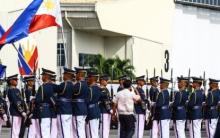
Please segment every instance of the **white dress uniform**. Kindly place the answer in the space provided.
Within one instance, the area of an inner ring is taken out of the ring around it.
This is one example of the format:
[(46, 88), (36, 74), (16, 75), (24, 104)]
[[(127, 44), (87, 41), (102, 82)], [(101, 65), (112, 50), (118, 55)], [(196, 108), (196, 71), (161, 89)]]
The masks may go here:
[[(101, 93), (101, 88), (96, 84), (94, 84), (90, 86), (89, 91), (89, 95), (88, 112), (87, 120), (86, 131), (86, 136), (89, 138), (98, 138), (99, 136), (99, 121), (101, 116), (100, 109), (98, 103), (103, 100), (106, 99), (107, 95), (102, 92)], [(89, 74), (89, 77), (93, 77), (93, 74)], [(94, 74), (95, 77), (98, 75)]]
[[(190, 127), (189, 129), (190, 131), (190, 137), (193, 138), (201, 138), (201, 124), (203, 116), (202, 115), (202, 105), (205, 99), (205, 95), (203, 94), (203, 90), (197, 88), (191, 95), (189, 99), (188, 107), (189, 111)], [(193, 83), (201, 82), (204, 81), (200, 78), (193, 77)]]
[[(220, 94), (219, 89), (217, 89), (209, 91), (207, 97), (206, 102), (206, 106), (204, 114), (206, 121), (205, 120), (206, 125), (206, 129), (207, 135), (208, 138), (214, 138), (215, 133), (218, 121), (219, 113), (217, 109), (218, 102), (220, 101)], [(218, 83), (218, 80), (210, 79), (210, 83), (214, 82), (217, 83)]]
[[(100, 86), (101, 92), (106, 94), (107, 96), (105, 100), (104, 98), (102, 102), (100, 102), (99, 107), (101, 112), (100, 125), (100, 129), (99, 133), (100, 138), (108, 138), (109, 136), (110, 128), (111, 118), (110, 109), (111, 111), (110, 98), (110, 93), (108, 89), (104, 86)], [(100, 76), (100, 80), (103, 79), (108, 80), (108, 77), (104, 75), (102, 76)]]
[[(159, 120), (159, 134), (161, 138), (169, 138), (170, 131), (168, 130), (170, 130), (169, 125), (171, 117), (171, 113), (169, 107), (169, 93), (167, 89), (163, 89), (159, 94), (156, 101), (155, 120)], [(165, 78), (160, 78), (160, 83), (169, 83), (170, 81), (171, 80), (163, 79)]]
[(87, 108), (87, 104), (88, 90), (88, 86), (86, 81), (82, 80), (80, 81), (79, 81), (74, 85), (73, 94), (72, 109), (73, 114), (72, 118), (73, 124), (72, 123), (73, 130), (72, 135), (73, 133), (73, 138), (85, 138), (86, 136), (85, 125), (86, 127), (86, 117), (88, 113)]
[[(66, 81), (60, 84), (59, 87), (59, 92), (57, 98), (57, 114), (58, 114), (57, 118), (58, 122), (59, 138), (71, 138), (72, 136), (72, 97), (71, 99), (72, 95), (74, 85), (73, 85), (72, 81), (68, 80), (66, 80)], [(64, 73), (74, 72), (72, 70), (64, 68)]]
[[(22, 98), (21, 99), (21, 95), (20, 90), (14, 87), (10, 87), (8, 90), (8, 97), (10, 104), (10, 109), (9, 107), (10, 112), (12, 125), (11, 132), (11, 138), (17, 138), (19, 137), (20, 129), (22, 121), (22, 116), (26, 116), (26, 114), (24, 110), (24, 102)], [(17, 78), (17, 75), (15, 75), (15, 78)]]
[[(172, 116), (174, 128), (175, 136), (177, 138), (183, 138), (187, 137), (185, 135), (185, 128), (186, 116), (187, 118), (186, 113), (185, 104), (188, 99), (188, 95), (187, 91), (183, 89), (184, 90), (181, 90), (175, 93), (174, 102), (172, 104), (172, 112), (173, 110)], [(183, 81), (188, 81), (188, 78), (182, 77), (178, 77), (178, 82)]]
[[(144, 107), (143, 108), (143, 104), (147, 105), (146, 104), (144, 100), (145, 100), (145, 95), (144, 91), (141, 87), (137, 86), (136, 90), (137, 90), (141, 98), (141, 102), (139, 102), (134, 105), (135, 109), (135, 114), (136, 112), (135, 118), (136, 116), (135, 131), (135, 137), (138, 138), (143, 138), (144, 133), (145, 119), (146, 110), (146, 106)], [(144, 81), (144, 76), (139, 76), (141, 77), (137, 77), (136, 80), (136, 81), (139, 80), (143, 79)]]

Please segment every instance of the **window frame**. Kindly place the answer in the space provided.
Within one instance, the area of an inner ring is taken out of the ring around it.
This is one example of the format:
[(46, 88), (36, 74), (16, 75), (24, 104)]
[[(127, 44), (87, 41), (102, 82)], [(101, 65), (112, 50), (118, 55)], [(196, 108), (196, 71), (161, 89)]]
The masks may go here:
[(66, 63), (65, 58), (66, 54), (65, 56), (65, 50), (64, 43), (57, 43), (57, 65), (58, 67), (62, 67), (65, 66), (65, 61)]
[[(84, 57), (84, 61), (85, 59), (85, 56), (97, 56), (97, 54), (89, 53), (78, 53), (78, 57), (79, 67), (92, 67), (88, 64), (91, 64), (89, 62), (92, 62), (90, 60), (87, 62), (89, 63), (87, 63), (83, 65), (83, 63), (81, 64), (80, 60), (80, 56), (83, 55)], [(92, 58), (87, 57), (86, 58), (90, 59)], [(83, 62), (85, 63), (85, 61)]]
[[(220, 0), (217, 0), (217, 4), (206, 4), (201, 2), (197, 2), (198, 1), (209, 1), (209, 3), (213, 0), (174, 0), (174, 3), (179, 4), (187, 5), (192, 6), (203, 8), (215, 10), (220, 10)], [(197, 1), (195, 2), (192, 1)]]

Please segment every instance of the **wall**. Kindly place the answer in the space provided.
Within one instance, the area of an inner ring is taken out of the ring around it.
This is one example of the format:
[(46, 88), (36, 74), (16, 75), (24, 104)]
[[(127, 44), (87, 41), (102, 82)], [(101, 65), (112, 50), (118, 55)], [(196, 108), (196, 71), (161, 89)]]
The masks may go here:
[(91, 33), (79, 31), (75, 30), (74, 37), (74, 42), (76, 47), (75, 47), (76, 49), (75, 50), (77, 55), (76, 56), (75, 55), (76, 59), (73, 59), (73, 66), (78, 66), (79, 64), (78, 58), (79, 53), (97, 54), (99, 53), (100, 54), (104, 54), (104, 40), (102, 36), (99, 36)]
[[(154, 68), (156, 68), (156, 75), (158, 75), (160, 76), (161, 69), (163, 69), (163, 66), (165, 62), (164, 57), (163, 58), (164, 54), (165, 46), (164, 46), (160, 44), (145, 40), (137, 38), (134, 38), (133, 53), (133, 64), (135, 67), (135, 74), (138, 76), (146, 74), (146, 70), (148, 70), (149, 76), (150, 77), (152, 77), (153, 76)], [(166, 74), (164, 71), (164, 76), (169, 76), (169, 74)]]
[(220, 65), (218, 61), (220, 57), (219, 50), (220, 50), (219, 45), (220, 41), (219, 37), (220, 27), (220, 12), (211, 10), (198, 8), (194, 7), (180, 5), (176, 5), (175, 12), (174, 40), (173, 57), (173, 63), (175, 70), (175, 74), (180, 75), (187, 75), (189, 67), (191, 70), (191, 74), (194, 76), (202, 76), (204, 71), (206, 71), (206, 76), (215, 78), (220, 79)]
[(117, 0), (117, 1), (114, 0), (110, 1), (102, 1), (97, 3), (96, 9), (101, 25), (103, 29), (109, 30), (134, 36), (150, 39), (156, 41), (161, 42), (167, 45), (170, 45), (172, 40), (172, 34), (173, 16), (174, 4), (172, 0)]
[[(152, 69), (154, 66), (158, 71), (164, 67), (164, 50), (166, 49), (171, 50), (173, 43), (172, 44), (173, 38), (173, 32), (174, 2), (171, 0), (119, 0), (117, 1), (106, 1), (98, 2), (96, 8), (97, 13), (100, 21), (100, 23), (103, 29), (129, 35), (134, 36), (133, 47), (133, 62), (136, 69), (136, 75), (146, 74), (146, 68)], [(170, 72), (168, 72), (166, 76), (170, 76)]]
[(104, 41), (105, 45), (105, 55), (107, 58), (111, 58), (117, 56), (118, 56), (122, 59), (125, 59), (125, 43), (127, 38), (125, 37), (105, 37)]

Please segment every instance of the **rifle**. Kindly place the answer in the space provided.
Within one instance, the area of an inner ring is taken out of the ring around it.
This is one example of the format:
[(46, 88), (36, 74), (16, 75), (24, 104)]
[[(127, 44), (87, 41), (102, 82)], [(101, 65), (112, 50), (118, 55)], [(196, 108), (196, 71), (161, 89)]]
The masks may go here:
[[(26, 127), (28, 127), (32, 124), (31, 121), (30, 115), (31, 115), (30, 109), (28, 103), (27, 104), (27, 99), (25, 91), (23, 87), (22, 88), (22, 83), (21, 86), (21, 91), (24, 103), (25, 113), (26, 111), (27, 116), (25, 117), (23, 117), (23, 122)], [(25, 89), (28, 89), (27, 83), (25, 86)], [(21, 77), (21, 82), (23, 79), (21, 75)]]
[(203, 84), (204, 92), (203, 90), (205, 96), (206, 90), (206, 75), (204, 70), (203, 77)]
[(156, 69), (154, 67), (154, 71), (153, 74), (155, 78), (156, 75)]
[(146, 100), (148, 100), (149, 96), (149, 91), (148, 86), (147, 82), (148, 84), (148, 78), (149, 80), (148, 75), (148, 70), (146, 70), (146, 95), (145, 93), (146, 97)]
[[(204, 70), (203, 77), (203, 89), (204, 87), (203, 93), (204, 99), (203, 100), (202, 107), (202, 111), (203, 117), (204, 117), (207, 107), (205, 101), (206, 85), (206, 75)], [(202, 120), (201, 128), (202, 130), (203, 125), (203, 121), (205, 120)]]
[(149, 95), (148, 82), (149, 79), (148, 74), (148, 70), (146, 70), (146, 95), (145, 93), (146, 97), (145, 95), (145, 102), (147, 103), (147, 107), (150, 111), (150, 106)]
[[(140, 101), (142, 110), (146, 111), (147, 107), (146, 109), (146, 104), (144, 100), (141, 99)], [(132, 87), (134, 90), (135, 94), (141, 96), (138, 90), (132, 85)]]
[[(152, 129), (152, 126), (155, 112), (156, 108), (155, 105), (151, 105), (151, 103), (149, 103), (150, 107), (150, 109), (149, 107), (150, 112), (147, 118), (146, 119), (146, 129), (148, 130)], [(154, 67), (153, 75), (155, 78), (156, 74), (156, 70)]]
[(191, 89), (190, 91), (190, 75), (191, 71), (189, 67), (188, 76), (188, 84), (187, 89), (190, 94)]
[(174, 89), (173, 76), (173, 69), (171, 69), (171, 85), (172, 83), (170, 94), (170, 102), (173, 102), (174, 97), (174, 93), (173, 89)]
[(114, 92), (112, 82), (113, 84), (113, 66), (112, 66), (111, 79), (111, 85), (110, 98), (111, 102), (113, 100)]

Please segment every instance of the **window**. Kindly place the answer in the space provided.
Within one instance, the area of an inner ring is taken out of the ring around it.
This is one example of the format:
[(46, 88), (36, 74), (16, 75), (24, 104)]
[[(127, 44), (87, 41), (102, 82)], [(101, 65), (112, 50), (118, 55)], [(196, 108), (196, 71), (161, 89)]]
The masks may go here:
[(95, 54), (91, 54), (79, 53), (79, 66), (89, 67), (93, 66), (96, 55)]
[(65, 66), (65, 53), (64, 44), (62, 43), (58, 43), (57, 46), (57, 66)]
[(207, 8), (216, 9), (220, 10), (220, 0), (175, 0), (176, 3), (186, 4), (194, 6), (202, 7)]

